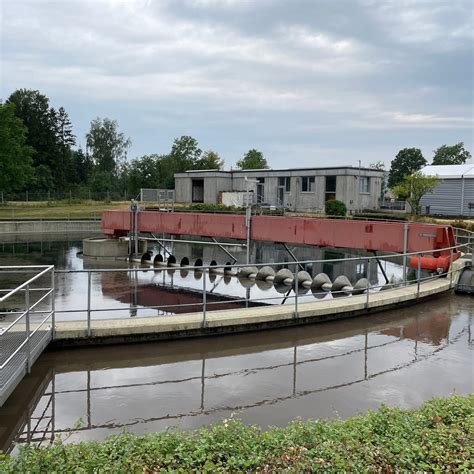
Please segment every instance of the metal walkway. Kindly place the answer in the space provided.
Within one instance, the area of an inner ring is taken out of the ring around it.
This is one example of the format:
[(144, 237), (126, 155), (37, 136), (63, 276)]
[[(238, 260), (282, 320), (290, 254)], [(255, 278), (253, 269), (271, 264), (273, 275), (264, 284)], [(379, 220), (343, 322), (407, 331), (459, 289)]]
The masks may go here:
[(10, 283), (15, 288), (0, 289), (0, 354), (0, 406), (2, 406), (24, 376), (29, 373), (33, 364), (53, 337), (54, 317), (54, 266), (8, 266), (0, 268), (1, 281)]

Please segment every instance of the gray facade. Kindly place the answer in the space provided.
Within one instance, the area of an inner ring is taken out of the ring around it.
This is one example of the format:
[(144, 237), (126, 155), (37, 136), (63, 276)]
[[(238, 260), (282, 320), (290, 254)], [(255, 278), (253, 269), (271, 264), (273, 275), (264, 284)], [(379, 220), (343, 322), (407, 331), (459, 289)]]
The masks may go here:
[(438, 176), (441, 180), (440, 184), (430, 193), (425, 194), (420, 201), (422, 214), (429, 215), (457, 216), (474, 217), (474, 165), (442, 165), (438, 166), (426, 166), (421, 170), (425, 175)]
[[(344, 167), (313, 168), (276, 170), (201, 171), (191, 171), (175, 174), (175, 183), (176, 201), (184, 203), (193, 202), (216, 203), (222, 202), (222, 192), (246, 192), (248, 187), (254, 202), (271, 205), (279, 206), (283, 205), (292, 210), (299, 211), (323, 211), (327, 199), (337, 199), (345, 203), (349, 211), (378, 208), (381, 191), (383, 172), (375, 169)], [(246, 177), (252, 182), (247, 182)]]

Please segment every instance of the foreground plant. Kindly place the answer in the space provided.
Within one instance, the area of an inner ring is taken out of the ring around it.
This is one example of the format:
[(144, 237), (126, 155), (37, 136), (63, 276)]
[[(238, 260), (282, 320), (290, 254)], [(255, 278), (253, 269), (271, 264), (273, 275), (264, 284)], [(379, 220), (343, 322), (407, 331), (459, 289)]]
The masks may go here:
[(160, 472), (176, 471), (233, 472), (300, 472), (329, 471), (333, 472), (352, 471), (386, 472), (399, 471), (468, 471), (473, 469), (473, 418), (474, 396), (455, 396), (444, 399), (433, 399), (417, 410), (404, 410), (382, 406), (379, 411), (345, 420), (296, 421), (283, 428), (271, 428), (267, 432), (231, 419), (210, 428), (189, 432), (159, 433), (140, 437), (127, 433), (111, 437), (102, 442), (87, 442), (75, 444), (55, 443), (47, 448), (23, 447), (17, 458), (0, 457), (0, 472)]

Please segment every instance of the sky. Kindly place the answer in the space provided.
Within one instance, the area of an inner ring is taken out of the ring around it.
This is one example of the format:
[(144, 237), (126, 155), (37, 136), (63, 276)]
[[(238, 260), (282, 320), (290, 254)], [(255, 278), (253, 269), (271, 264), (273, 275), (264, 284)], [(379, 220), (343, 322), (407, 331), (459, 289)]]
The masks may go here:
[(132, 140), (129, 159), (152, 153), (168, 153), (175, 138), (189, 134), (198, 140), (201, 149), (219, 152), (229, 170), (251, 147), (262, 151), (271, 168), (353, 165), (383, 161), (387, 166), (401, 148), (419, 147), (429, 163), (437, 146), (462, 142), (473, 153), (474, 0), (54, 0), (0, 0), (0, 100), (5, 100), (17, 88), (37, 89), (48, 97), (53, 108), (63, 106), (70, 115), (79, 144), (84, 144), (84, 138), (94, 117), (117, 119), (121, 131)]

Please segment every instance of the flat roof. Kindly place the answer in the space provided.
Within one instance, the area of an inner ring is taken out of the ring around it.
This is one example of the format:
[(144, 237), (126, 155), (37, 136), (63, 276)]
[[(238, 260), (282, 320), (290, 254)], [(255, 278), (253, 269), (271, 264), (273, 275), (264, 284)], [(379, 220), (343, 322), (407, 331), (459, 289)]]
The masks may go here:
[(256, 172), (260, 173), (265, 172), (289, 172), (306, 171), (337, 170), (346, 170), (346, 169), (354, 171), (367, 171), (384, 173), (384, 170), (379, 170), (372, 168), (363, 167), (343, 166), (329, 166), (327, 167), (312, 167), (294, 168), (276, 169), (272, 168), (256, 169), (246, 169), (224, 170), (213, 169), (207, 170), (189, 170), (179, 173), (175, 173), (178, 175), (189, 173), (223, 173), (227, 174), (236, 173), (247, 173)]
[(474, 164), (463, 164), (461, 165), (428, 165), (424, 167), (420, 170), (423, 174), (430, 176), (437, 176), (444, 179), (469, 178), (474, 178)]

